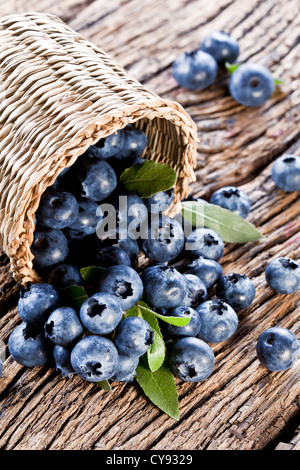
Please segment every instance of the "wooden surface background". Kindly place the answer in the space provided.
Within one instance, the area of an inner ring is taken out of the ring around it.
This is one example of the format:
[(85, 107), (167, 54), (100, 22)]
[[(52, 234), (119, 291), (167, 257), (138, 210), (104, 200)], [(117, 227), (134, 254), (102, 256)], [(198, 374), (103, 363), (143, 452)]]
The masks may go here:
[[(241, 272), (251, 277), (257, 289), (256, 299), (252, 306), (239, 314), (240, 321), (237, 333), (227, 342), (214, 346), (216, 365), (212, 377), (199, 384), (178, 383), (181, 418), (178, 422), (166, 416), (150, 403), (135, 383), (127, 385), (114, 384), (109, 394), (75, 377), (63, 380), (51, 367), (27, 369), (14, 362), (8, 353), (0, 383), (0, 449), (143, 449), (188, 449), (251, 450), (300, 449), (299, 411), (300, 403), (299, 383), (300, 361), (288, 372), (270, 373), (256, 360), (255, 345), (259, 334), (268, 327), (277, 325), (289, 328), (300, 338), (300, 293), (287, 296), (276, 295), (266, 286), (264, 271), (268, 262), (276, 256), (288, 256), (299, 261), (300, 255), (299, 193), (286, 194), (276, 188), (270, 178), (271, 162), (284, 152), (300, 153), (300, 27), (299, 0), (218, 0), (212, 1), (162, 0), (64, 0), (57, 2), (50, 0), (0, 0), (1, 16), (29, 11), (54, 13), (109, 54), (145, 85), (164, 97), (180, 102), (197, 124), (201, 141), (198, 148), (197, 182), (190, 186), (194, 195), (209, 197), (213, 190), (232, 183), (245, 190), (251, 198), (252, 208), (249, 218), (266, 236), (261, 242), (244, 245), (227, 245), (222, 264), (225, 272)], [(214, 30), (226, 30), (239, 40), (241, 49), (240, 61), (256, 61), (270, 68), (275, 76), (283, 79), (284, 84), (264, 106), (258, 109), (247, 109), (232, 100), (227, 89), (228, 77), (223, 73), (209, 89), (199, 92), (191, 92), (178, 88), (171, 75), (171, 62), (182, 52), (197, 48), (205, 34)], [(10, 276), (8, 258), (0, 253), (0, 339), (7, 344), (8, 335), (20, 321), (16, 309), (19, 287)]]

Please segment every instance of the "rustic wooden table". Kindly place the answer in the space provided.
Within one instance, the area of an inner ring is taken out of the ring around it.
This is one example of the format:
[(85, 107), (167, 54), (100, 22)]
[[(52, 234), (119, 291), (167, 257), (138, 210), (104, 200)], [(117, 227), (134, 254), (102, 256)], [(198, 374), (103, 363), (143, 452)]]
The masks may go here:
[[(128, 450), (165, 449), (273, 450), (278, 449), (300, 450), (299, 410), (300, 404), (299, 382), (300, 376), (299, 362), (289, 371), (271, 374), (258, 362), (255, 351), (256, 338), (267, 327), (278, 325), (289, 328), (300, 338), (300, 293), (287, 296), (276, 295), (266, 286), (264, 271), (268, 262), (276, 256), (287, 256), (300, 261), (300, 212), (299, 193), (287, 194), (277, 189), (270, 178), (271, 162), (284, 152), (300, 153), (300, 85), (299, 0), (217, 0), (213, 2), (178, 0), (114, 0), (63, 0), (59, 2), (48, 0), (0, 0), (1, 16), (29, 11), (54, 13), (113, 57), (141, 82), (162, 96), (180, 102), (197, 124), (199, 135), (197, 181), (191, 187), (193, 195), (208, 197), (216, 188), (230, 184), (237, 185), (248, 193), (253, 204), (249, 218), (263, 233), (265, 238), (261, 241), (244, 245), (227, 245), (222, 264), (225, 272), (241, 272), (251, 277), (257, 289), (256, 299), (252, 306), (241, 313), (238, 332), (230, 341), (214, 346), (216, 365), (213, 375), (201, 384), (178, 383), (181, 419), (177, 422), (162, 413), (148, 401), (135, 383), (127, 385), (114, 384), (109, 394), (75, 377), (63, 380), (51, 367), (27, 369), (14, 362), (8, 353), (0, 383), (0, 448), (5, 449), (124, 449)], [(205, 34), (213, 30), (226, 30), (239, 40), (241, 48), (240, 61), (251, 60), (265, 65), (285, 83), (264, 106), (258, 109), (247, 109), (232, 100), (227, 89), (228, 77), (222, 74), (213, 86), (201, 92), (191, 92), (178, 88), (171, 75), (171, 63), (181, 52), (195, 49)], [(8, 258), (0, 253), (0, 339), (6, 343), (10, 332), (20, 322), (16, 307), (19, 287), (10, 276)]]

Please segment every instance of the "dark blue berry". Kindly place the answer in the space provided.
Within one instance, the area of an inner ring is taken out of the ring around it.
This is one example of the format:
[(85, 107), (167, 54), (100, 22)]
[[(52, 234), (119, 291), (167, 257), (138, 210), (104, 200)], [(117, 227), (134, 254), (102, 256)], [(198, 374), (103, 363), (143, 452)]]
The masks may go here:
[(165, 212), (170, 206), (174, 198), (174, 191), (175, 190), (171, 189), (170, 190), (162, 191), (159, 192), (150, 197), (146, 198), (143, 200), (147, 208), (150, 213), (154, 213), (156, 214)]
[(186, 294), (181, 303), (181, 305), (185, 305), (194, 308), (198, 307), (198, 305), (206, 300), (207, 296), (207, 289), (205, 285), (200, 278), (193, 274), (188, 273), (183, 275), (184, 279), (186, 283)]
[(108, 246), (103, 248), (102, 248), (97, 252), (96, 259), (96, 264), (101, 267), (106, 268), (116, 265), (124, 265), (131, 266), (131, 260), (128, 254), (118, 246)]
[(185, 247), (188, 254), (196, 258), (202, 256), (205, 258), (214, 260), (219, 261), (222, 257), (224, 253), (224, 244), (221, 238), (214, 230), (206, 228), (197, 228), (190, 233), (187, 237)]
[(300, 157), (298, 156), (286, 154), (282, 156), (275, 160), (272, 167), (272, 178), (276, 186), (286, 192), (300, 191)]
[(219, 65), (224, 65), (226, 62), (233, 63), (235, 62), (238, 56), (240, 51), (238, 41), (229, 35), (222, 31), (216, 31), (209, 34), (204, 38), (202, 43), (200, 47), (201, 50), (213, 56)]
[(74, 195), (67, 191), (52, 190), (48, 190), (43, 195), (36, 215), (38, 224), (55, 229), (62, 229), (73, 224), (78, 215), (78, 204)]
[(33, 284), (29, 283), (25, 288), (21, 288), (18, 303), (18, 312), (20, 317), (25, 323), (32, 324), (43, 325), (51, 312), (59, 306), (59, 295), (56, 289), (51, 285), (47, 283), (39, 283)]
[(101, 277), (99, 284), (99, 290), (114, 295), (119, 301), (123, 310), (127, 310), (131, 308), (139, 301), (143, 294), (143, 284), (141, 278), (135, 270), (129, 266), (125, 265), (118, 265), (107, 268)]
[(111, 378), (117, 369), (118, 365), (118, 352), (112, 341), (106, 338), (95, 335), (90, 335), (78, 341), (71, 352), (71, 363), (73, 368), (78, 375), (85, 380), (91, 382), (98, 382), (109, 379)]
[(104, 292), (98, 292), (87, 299), (82, 305), (80, 309), (80, 319), (83, 325), (89, 332), (101, 335), (104, 335), (110, 333), (115, 329), (122, 319), (123, 312), (120, 304), (115, 296)]
[(200, 304), (197, 310), (201, 320), (201, 326), (199, 334), (201, 339), (209, 343), (218, 343), (226, 340), (234, 334), (238, 325), (238, 318), (236, 313), (231, 306), (218, 299), (212, 299)]
[(298, 359), (300, 352), (300, 345), (298, 340), (294, 333), (285, 328), (279, 327), (273, 327), (266, 330), (259, 336), (256, 347), (257, 355), (260, 362), (270, 371), (283, 371), (292, 367)]
[(153, 339), (154, 333), (148, 322), (143, 319), (139, 317), (127, 317), (119, 323), (115, 333), (114, 342), (119, 354), (129, 356), (142, 356), (149, 348), (153, 343)]
[(50, 359), (52, 351), (48, 342), (43, 333), (42, 329), (32, 325), (28, 325), (27, 323), (23, 322), (12, 331), (8, 340), (8, 348), (11, 355), (15, 361), (27, 367), (31, 367), (40, 366), (46, 363)]
[(73, 308), (69, 307), (59, 307), (51, 313), (48, 319), (45, 323), (44, 328), (46, 338), (50, 339), (52, 342), (61, 346), (68, 347), (72, 345), (83, 333), (83, 327), (80, 321), (77, 312)]
[(169, 309), (178, 306), (186, 295), (187, 287), (183, 275), (173, 267), (162, 265), (157, 265), (155, 266), (151, 266), (147, 268), (142, 272), (141, 277), (144, 287), (144, 292), (143, 297), (151, 306), (160, 308)]
[(73, 226), (68, 227), (65, 231), (69, 239), (81, 239), (87, 236), (96, 232), (97, 226), (101, 220), (103, 215), (100, 206), (95, 202), (88, 200), (78, 201), (78, 216), (72, 225)]
[(73, 285), (82, 285), (83, 281), (80, 271), (78, 267), (67, 263), (60, 263), (53, 268), (50, 272), (48, 276), (48, 282), (57, 289)]
[(170, 324), (166, 324), (166, 331), (172, 336), (180, 336), (185, 337), (192, 336), (196, 336), (200, 333), (201, 322), (200, 317), (197, 311), (190, 307), (184, 305), (180, 305), (168, 311), (167, 315), (172, 316), (178, 318), (189, 318), (190, 320), (188, 324), (184, 326), (177, 326)]
[(136, 374), (136, 370), (139, 363), (139, 356), (132, 356), (120, 355), (119, 353), (119, 359), (118, 366), (114, 374), (110, 379), (111, 381), (115, 381), (119, 382), (128, 383), (132, 382)]
[(267, 68), (258, 64), (245, 63), (238, 67), (231, 76), (229, 84), (229, 90), (232, 97), (241, 104), (248, 107), (255, 107), (264, 104), (271, 96), (274, 90), (274, 80), (272, 75)]
[(222, 300), (231, 306), (236, 311), (249, 307), (252, 303), (255, 297), (255, 287), (251, 280), (245, 275), (237, 273), (231, 273), (226, 275), (219, 279), (216, 290), (216, 295)]
[(187, 89), (193, 90), (196, 89), (202, 89), (206, 88), (213, 83), (216, 78), (218, 66), (216, 60), (209, 54), (200, 50), (197, 50), (181, 54), (174, 62), (172, 66), (172, 72), (175, 79), (179, 85)]
[(218, 262), (213, 260), (207, 259), (202, 256), (192, 261), (192, 263), (188, 264), (189, 272), (190, 273), (195, 275), (203, 282), (207, 289), (209, 289), (216, 284), (223, 274), (223, 270), (221, 266)]
[(68, 242), (66, 237), (62, 231), (58, 229), (42, 228), (37, 228), (34, 233), (34, 240), (31, 246), (31, 250), (34, 257), (33, 262), (36, 268), (46, 268), (58, 263), (65, 261), (68, 255)]
[(84, 172), (80, 182), (80, 193), (81, 197), (91, 200), (95, 202), (100, 202), (110, 196), (115, 189), (117, 185), (117, 178), (115, 173), (112, 167), (105, 161), (99, 160), (95, 161), (91, 158), (90, 161), (87, 165)]
[(61, 373), (62, 377), (65, 377), (70, 378), (75, 372), (71, 364), (71, 350), (63, 346), (62, 346), (55, 344), (53, 348), (53, 357), (55, 362), (56, 370), (57, 372)]
[(212, 374), (215, 362), (214, 354), (210, 346), (205, 342), (198, 338), (192, 337), (185, 337), (179, 339), (170, 349), (168, 353), (168, 360), (170, 368), (174, 375), (180, 379), (187, 382), (199, 382), (204, 380)]
[(266, 281), (273, 291), (279, 294), (290, 294), (294, 293), (300, 289), (300, 265), (292, 259), (284, 257), (279, 258), (275, 259), (269, 263), (265, 271)]
[(243, 191), (233, 186), (228, 186), (219, 189), (212, 195), (210, 199), (210, 203), (220, 206), (233, 212), (239, 215), (243, 218), (245, 218), (248, 216), (250, 209), (250, 200), (247, 194)]

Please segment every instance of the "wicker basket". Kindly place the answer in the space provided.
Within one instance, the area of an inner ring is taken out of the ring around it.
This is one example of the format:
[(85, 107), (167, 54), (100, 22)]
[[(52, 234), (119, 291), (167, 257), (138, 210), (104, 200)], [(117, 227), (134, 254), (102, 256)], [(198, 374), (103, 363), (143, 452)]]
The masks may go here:
[(197, 136), (196, 126), (181, 106), (175, 102), (164, 100), (144, 87), (121, 67), (113, 62), (105, 53), (70, 28), (55, 16), (36, 13), (13, 15), (0, 20), (1, 119), (0, 162), (1, 179), (0, 184), (0, 242), (10, 259), (12, 272), (15, 279), (23, 284), (40, 280), (33, 268), (31, 247), (35, 227), (34, 218), (42, 193), (52, 184), (63, 169), (72, 165), (85, 150), (100, 139), (132, 123), (145, 131), (148, 137), (148, 145), (144, 157), (166, 163), (173, 167), (178, 175), (172, 212), (176, 212), (180, 206), (180, 200), (188, 195), (190, 182), (194, 180), (194, 171)]

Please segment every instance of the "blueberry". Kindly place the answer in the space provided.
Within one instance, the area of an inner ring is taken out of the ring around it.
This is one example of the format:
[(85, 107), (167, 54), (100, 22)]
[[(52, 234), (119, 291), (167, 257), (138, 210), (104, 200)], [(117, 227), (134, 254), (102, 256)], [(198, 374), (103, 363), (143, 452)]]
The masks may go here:
[(296, 262), (289, 258), (285, 257), (280, 257), (275, 259), (269, 263), (265, 271), (266, 281), (273, 291), (279, 294), (290, 294), (294, 293), (300, 289), (300, 265)]
[(53, 286), (47, 283), (39, 283), (33, 284), (29, 283), (25, 288), (21, 288), (18, 303), (18, 313), (23, 322), (30, 324), (38, 324), (43, 325), (51, 312), (59, 306), (59, 294)]
[(170, 324), (166, 324), (166, 331), (172, 336), (180, 336), (185, 337), (192, 336), (196, 336), (200, 333), (201, 321), (198, 312), (191, 307), (179, 304), (181, 305), (169, 310), (167, 314), (168, 315), (178, 318), (189, 318), (190, 320), (188, 324), (184, 326), (177, 326)]
[(186, 295), (186, 290), (187, 290), (183, 275), (173, 267), (162, 265), (157, 265), (146, 268), (141, 275), (144, 287), (144, 300), (155, 307), (169, 309), (178, 306)]
[(97, 225), (101, 220), (103, 216), (100, 205), (99, 207), (96, 202), (88, 200), (78, 201), (78, 216), (71, 226), (66, 229), (67, 237), (73, 239), (80, 239), (88, 235), (96, 233)]
[(215, 360), (214, 354), (210, 346), (199, 338), (189, 337), (180, 338), (170, 349), (168, 355), (168, 360), (170, 368), (174, 375), (184, 381), (191, 382), (200, 382), (210, 376), (214, 368)]
[(53, 268), (50, 272), (48, 276), (48, 282), (57, 289), (73, 285), (82, 285), (83, 281), (80, 271), (78, 267), (67, 263), (60, 263)]
[(185, 305), (194, 308), (198, 307), (199, 304), (203, 302), (207, 299), (207, 289), (205, 285), (198, 276), (189, 273), (183, 275), (184, 279), (186, 283), (186, 294), (181, 303), (181, 305)]
[(215, 31), (215, 32), (208, 34), (204, 39), (200, 47), (201, 50), (213, 56), (219, 65), (224, 65), (226, 62), (233, 63), (235, 62), (238, 56), (240, 51), (238, 41), (229, 35), (222, 31)]
[(136, 261), (139, 254), (139, 246), (137, 240), (133, 238), (131, 238), (127, 230), (120, 233), (117, 230), (112, 238), (107, 238), (99, 240), (97, 250), (104, 248), (108, 246), (112, 246), (117, 247), (126, 252), (130, 258), (132, 266)]
[(238, 325), (238, 318), (236, 313), (232, 307), (219, 299), (212, 299), (200, 304), (197, 310), (201, 320), (201, 326), (199, 334), (201, 339), (209, 343), (217, 343), (225, 341), (235, 333)]
[[(135, 232), (140, 231), (140, 227), (148, 220), (148, 211), (142, 199), (137, 195), (128, 193), (125, 191), (118, 191), (109, 199), (108, 203), (114, 207), (114, 211), (109, 215), (114, 218), (112, 225), (114, 229), (112, 234), (108, 234), (108, 236), (116, 238), (117, 233), (123, 233), (127, 231), (131, 237), (136, 239), (138, 235), (135, 237)], [(107, 224), (106, 216), (98, 227), (97, 234), (99, 230)], [(103, 237), (98, 235), (100, 239)], [(133, 230), (133, 236), (131, 233)]]
[(231, 306), (235, 310), (245, 309), (251, 305), (255, 297), (255, 287), (251, 280), (245, 275), (240, 274), (236, 273), (231, 273), (222, 277), (218, 282), (216, 290), (216, 295), (222, 300)]
[(120, 153), (121, 149), (124, 147), (125, 139), (125, 134), (124, 129), (121, 129), (116, 132), (110, 135), (105, 138), (100, 139), (97, 143), (89, 147), (88, 152), (93, 156), (102, 159), (107, 159), (116, 155)]
[(139, 356), (132, 356), (120, 355), (119, 353), (119, 360), (117, 368), (114, 374), (110, 379), (112, 381), (116, 381), (125, 383), (129, 383), (133, 381), (134, 377), (136, 374), (136, 370), (139, 363)]
[(220, 264), (216, 261), (205, 258), (202, 256), (192, 261), (192, 263), (188, 264), (189, 272), (190, 273), (195, 275), (203, 282), (207, 289), (209, 289), (216, 284), (223, 274), (223, 270)]
[(149, 212), (159, 214), (157, 213), (162, 213), (167, 210), (170, 206), (174, 198), (174, 191), (175, 190), (171, 189), (170, 190), (162, 191), (159, 192), (150, 197), (146, 198), (143, 200)]
[(298, 359), (300, 352), (300, 345), (296, 336), (288, 329), (280, 327), (273, 327), (264, 331), (259, 337), (256, 346), (257, 355), (260, 362), (270, 371), (283, 371), (292, 367)]
[(37, 218), (37, 222), (41, 225), (54, 229), (62, 229), (73, 224), (78, 215), (78, 204), (74, 195), (66, 191), (48, 190), (43, 195), (36, 214)]
[(272, 75), (268, 69), (258, 64), (247, 64), (249, 63), (240, 65), (231, 76), (229, 84), (229, 90), (232, 97), (239, 103), (248, 107), (254, 107), (259, 106), (266, 102), (271, 96), (274, 90), (274, 80)]
[(82, 335), (83, 331), (83, 327), (80, 321), (77, 312), (73, 308), (69, 307), (59, 307), (52, 312), (45, 323), (44, 328), (45, 333), (45, 337), (49, 339), (54, 343), (66, 347), (70, 346)]
[(219, 261), (222, 257), (224, 253), (224, 244), (221, 238), (214, 230), (205, 228), (197, 228), (191, 232), (188, 236), (186, 240), (186, 249), (188, 253), (195, 258), (202, 256), (205, 258), (214, 260)]
[(140, 357), (146, 352), (153, 343), (153, 339), (154, 333), (148, 322), (142, 318), (133, 316), (131, 317), (127, 317), (120, 322), (116, 330), (115, 335), (114, 342), (120, 355), (131, 356), (129, 357), (136, 356)]
[(272, 178), (276, 186), (286, 192), (300, 191), (300, 156), (286, 154), (282, 156), (275, 160), (272, 167)]
[(147, 136), (143, 130), (134, 127), (129, 125), (124, 128), (125, 140), (124, 145), (121, 152), (115, 155), (116, 158), (122, 158), (130, 156), (134, 156), (138, 157), (143, 154), (147, 146), (148, 141)]
[(152, 261), (167, 262), (175, 259), (181, 252), (183, 250), (185, 241), (184, 232), (180, 223), (175, 219), (173, 219), (165, 215), (160, 214), (151, 218), (146, 236), (139, 240), (139, 246), (146, 256)]
[(80, 309), (80, 319), (83, 325), (89, 332), (101, 335), (104, 335), (110, 333), (115, 329), (122, 319), (123, 312), (120, 304), (115, 296), (104, 292), (98, 292), (87, 299), (82, 305)]
[(243, 191), (233, 186), (227, 186), (220, 189), (213, 193), (210, 199), (210, 203), (220, 206), (233, 212), (239, 215), (243, 218), (245, 218), (248, 216), (250, 209), (250, 200), (247, 194)]
[(196, 89), (204, 89), (213, 83), (216, 78), (218, 66), (216, 60), (209, 54), (200, 50), (195, 50), (195, 51), (183, 53), (175, 60), (172, 66), (172, 72), (175, 79), (179, 85), (187, 89), (193, 90)]
[(11, 355), (15, 361), (27, 367), (31, 367), (40, 366), (46, 363), (50, 359), (52, 351), (48, 342), (43, 333), (42, 329), (36, 327), (23, 322), (13, 330), (8, 339), (8, 348)]
[(90, 335), (78, 341), (71, 352), (71, 363), (73, 368), (78, 375), (85, 380), (91, 382), (97, 382), (109, 379), (111, 378), (117, 369), (118, 365), (118, 352), (112, 341), (106, 338), (95, 335)]
[(99, 160), (95, 161), (91, 158), (83, 171), (83, 175), (80, 179), (79, 186), (80, 194), (82, 198), (86, 198), (95, 202), (100, 202), (110, 196), (115, 189), (117, 185), (117, 178), (115, 173), (112, 167), (105, 161)]
[(62, 231), (58, 229), (43, 228), (35, 229), (34, 236), (34, 240), (31, 246), (31, 250), (34, 257), (33, 264), (38, 268), (46, 268), (58, 263), (65, 261), (68, 255), (68, 243), (67, 239)]
[(53, 357), (55, 362), (56, 370), (56, 371), (60, 372), (63, 377), (67, 377), (70, 378), (75, 372), (71, 364), (71, 350), (63, 346), (62, 346), (55, 344), (53, 348)]
[(116, 265), (124, 265), (131, 266), (131, 260), (128, 254), (123, 250), (119, 247), (115, 246), (108, 246), (99, 250), (96, 256), (96, 264), (101, 267), (106, 268)]
[(99, 285), (99, 290), (116, 296), (120, 303), (123, 310), (127, 310), (133, 307), (140, 299), (143, 293), (143, 284), (141, 278), (135, 270), (129, 266), (123, 265), (117, 265), (108, 268), (101, 277)]

